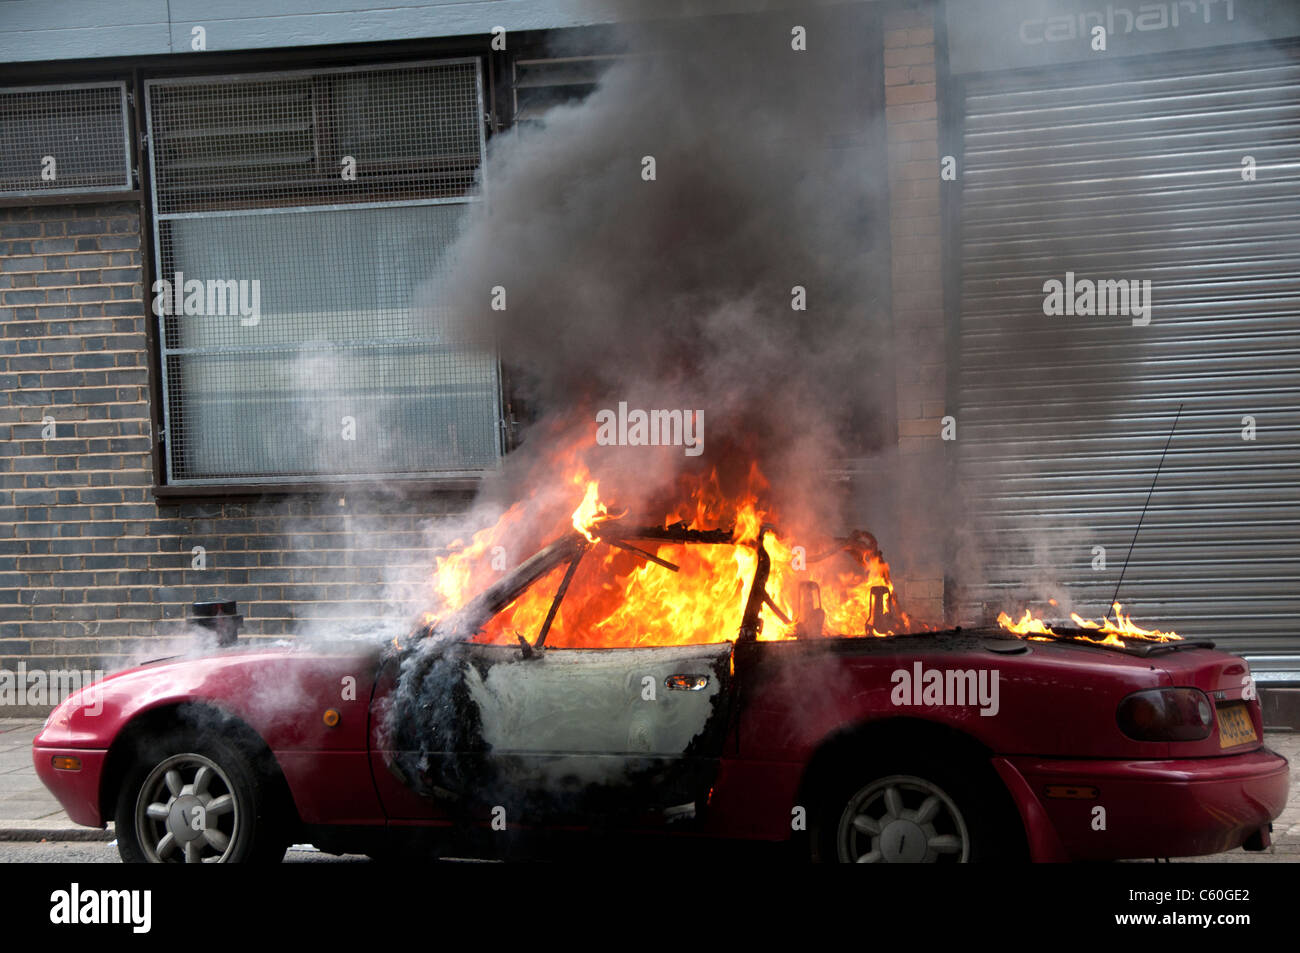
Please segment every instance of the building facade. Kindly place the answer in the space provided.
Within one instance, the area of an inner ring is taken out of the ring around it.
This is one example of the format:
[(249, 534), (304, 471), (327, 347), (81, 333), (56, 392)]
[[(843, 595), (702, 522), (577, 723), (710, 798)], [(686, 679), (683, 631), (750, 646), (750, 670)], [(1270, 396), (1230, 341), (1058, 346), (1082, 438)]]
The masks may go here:
[[(494, 134), (592, 86), (603, 27), (620, 19), (661, 15), (652, 7), (555, 2), (284, 4), (273, 17), (239, 5), (215, 18), (196, 2), (15, 3), (0, 30), (0, 304), (4, 311), (0, 537), (0, 667), (106, 668), (181, 629), (193, 601), (237, 599), (248, 638), (281, 638), (315, 618), (383, 612), (396, 577), (417, 588), (431, 568), (421, 526), (459, 512), (512, 445), (511, 382), (493, 362), (428, 335), (430, 315), (412, 320), (410, 300), (419, 282), (437, 274), (461, 214), (481, 197), (480, 166)], [(1049, 563), (1078, 605), (1106, 606), (1123, 570), (1120, 601), (1167, 627), (1244, 652), (1279, 686), (1299, 677), (1300, 545), (1300, 214), (1299, 13), (1289, 4), (1254, 0), (1100, 4), (1085, 0), (819, 4), (846, 15), (861, 38), (864, 100), (878, 104), (880, 159), (862, 174), (887, 200), (887, 309), (898, 353), (889, 466), (848, 477), (892, 484), (883, 539), (912, 541), (896, 577), (905, 605), (924, 618), (967, 618), (1019, 598)], [(970, 522), (923, 547), (925, 501), (907, 490), (950, 480)], [(337, 454), (292, 424), (295, 402), (323, 403), (360, 435)], [(328, 390), (316, 385), (310, 357), (325, 347), (346, 373)], [(252, 272), (277, 276), (273, 289), (185, 279)], [(276, 336), (249, 341), (264, 309), (278, 316)], [(584, 55), (557, 56), (557, 38), (587, 36)], [(735, 1), (711, 12), (744, 16), (770, 5)], [(400, 496), (365, 492), (377, 478), (402, 480)]]

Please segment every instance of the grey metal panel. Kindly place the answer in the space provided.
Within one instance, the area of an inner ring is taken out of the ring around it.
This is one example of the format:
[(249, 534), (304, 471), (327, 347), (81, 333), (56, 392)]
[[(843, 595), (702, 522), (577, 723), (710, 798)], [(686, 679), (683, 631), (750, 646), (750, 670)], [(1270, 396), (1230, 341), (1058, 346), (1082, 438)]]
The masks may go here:
[(117, 56), (154, 55), (190, 51), (192, 27), (204, 26), (207, 51), (384, 41), (425, 37), (487, 34), (497, 24), (515, 30), (583, 26), (617, 19), (625, 5), (604, 5), (576, 0), (359, 0), (292, 0), (272, 6), (260, 0), (215, 5), (208, 0), (181, 2), (162, 0), (5, 0), (0, 5), (0, 63)]
[(56, 31), (72, 28), (83, 29), (167, 23), (167, 0), (64, 0), (5, 0), (0, 6), (0, 33), (32, 31)]
[[(218, 5), (205, 0), (131, 0), (0, 0), (0, 63), (190, 52), (193, 26), (204, 26), (207, 51), (279, 48), (331, 44), (376, 42), (427, 37), (485, 35), (498, 25), (513, 31), (567, 28), (640, 19), (689, 15), (757, 12), (781, 6), (808, 5), (809, 0), (717, 0), (703, 5), (689, 0), (425, 0), (278, 0), (273, 6), (261, 0), (236, 0)], [(832, 5), (833, 0), (816, 0), (815, 6)]]
[(6, 0), (0, 7), (0, 62), (22, 62), (93, 57), (143, 55), (169, 51), (169, 33), (166, 0), (25, 0)]
[[(960, 366), (957, 377), (958, 471), (978, 542), (963, 570), (968, 611), (978, 602), (1041, 604), (1048, 595), (1071, 597), (1082, 615), (1099, 618), (1107, 607), (1178, 404), (1185, 408), (1118, 597), (1137, 621), (1213, 639), (1240, 652), (1300, 653), (1300, 163), (1300, 48), (1224, 50), (1134, 64), (975, 78), (966, 83), (962, 183)], [(1044, 282), (1069, 272), (1080, 278), (1151, 280), (1153, 304), (1149, 326), (1135, 326), (1130, 316), (1046, 316)], [(1106, 570), (1092, 570), (1093, 546), (1106, 547)], [(1245, 416), (1256, 418), (1256, 440), (1241, 439)], [(1242, 178), (1242, 157), (1256, 160), (1256, 181)]]
[(223, 9), (214, 17), (199, 4), (194, 5), (193, 16), (186, 17), (173, 5), (172, 44), (177, 51), (189, 50), (193, 26), (205, 27), (207, 51), (271, 48), (344, 43), (367, 43), (421, 37), (485, 35), (498, 25), (512, 31), (572, 27), (604, 22), (604, 18), (593, 16), (592, 5), (558, 0), (503, 4), (500, 0), (481, 2), (428, 3), (407, 7), (381, 6), (358, 2), (346, 10), (267, 16), (228, 17)]
[(167, 24), (155, 24), (113, 27), (69, 28), (54, 31), (0, 32), (0, 63), (11, 63), (64, 60), (103, 57), (138, 56), (169, 52)]

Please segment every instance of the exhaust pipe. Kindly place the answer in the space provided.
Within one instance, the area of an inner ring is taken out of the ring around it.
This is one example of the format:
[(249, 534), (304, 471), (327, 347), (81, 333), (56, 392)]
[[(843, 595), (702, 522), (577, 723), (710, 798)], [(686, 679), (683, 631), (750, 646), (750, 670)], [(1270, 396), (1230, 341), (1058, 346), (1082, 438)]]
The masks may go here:
[(218, 647), (228, 647), (235, 644), (239, 630), (242, 625), (243, 617), (237, 613), (237, 601), (214, 601), (192, 603), (190, 622), (194, 625), (215, 633)]

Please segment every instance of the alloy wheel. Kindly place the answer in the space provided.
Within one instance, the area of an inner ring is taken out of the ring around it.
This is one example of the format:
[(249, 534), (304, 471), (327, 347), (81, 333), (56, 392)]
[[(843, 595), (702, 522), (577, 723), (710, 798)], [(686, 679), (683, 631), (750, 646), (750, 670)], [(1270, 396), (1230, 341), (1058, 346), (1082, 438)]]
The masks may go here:
[(836, 843), (841, 862), (871, 863), (963, 863), (969, 860), (970, 838), (965, 819), (956, 804), (939, 786), (924, 778), (908, 775), (894, 775), (873, 781), (858, 791), (849, 801), (839, 821)]
[(152, 770), (141, 787), (137, 799), (135, 816), (138, 841), (148, 861), (155, 863), (220, 863), (228, 858), (239, 831), (240, 811), (232, 783), (221, 767), (207, 757), (194, 753), (181, 753), (167, 758)]

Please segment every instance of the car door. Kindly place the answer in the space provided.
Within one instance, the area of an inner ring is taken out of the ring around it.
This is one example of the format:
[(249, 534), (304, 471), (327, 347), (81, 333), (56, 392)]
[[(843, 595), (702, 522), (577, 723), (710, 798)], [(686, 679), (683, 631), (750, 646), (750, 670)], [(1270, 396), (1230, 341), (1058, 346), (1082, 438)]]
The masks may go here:
[(501, 800), (527, 803), (532, 810), (555, 814), (595, 812), (606, 815), (664, 811), (690, 814), (695, 801), (706, 796), (717, 769), (729, 708), (731, 642), (711, 645), (638, 648), (553, 648), (525, 657), (494, 658), (494, 646), (473, 646), (464, 685), (479, 726), (492, 790)]
[[(641, 645), (655, 625), (621, 626), (615, 638), (591, 635), (596, 622), (608, 617), (609, 595), (620, 591), (616, 560), (590, 560), (587, 577), (572, 578), (586, 550), (581, 546), (574, 557), (532, 583), (545, 593), (546, 619), (522, 618), (518, 607), (536, 599), (526, 590), (477, 629), (472, 640), (448, 642), (428, 652), (416, 679), (407, 671), (406, 695), (418, 683), (415, 700), (399, 697), (398, 728), (389, 744), (409, 783), (427, 796), (468, 809), (501, 806), (518, 819), (589, 815), (676, 818), (691, 815), (696, 802), (706, 797), (715, 777), (732, 705), (731, 641), (681, 645)], [(605, 600), (592, 615), (591, 599)], [(598, 578), (613, 566), (614, 580)]]

